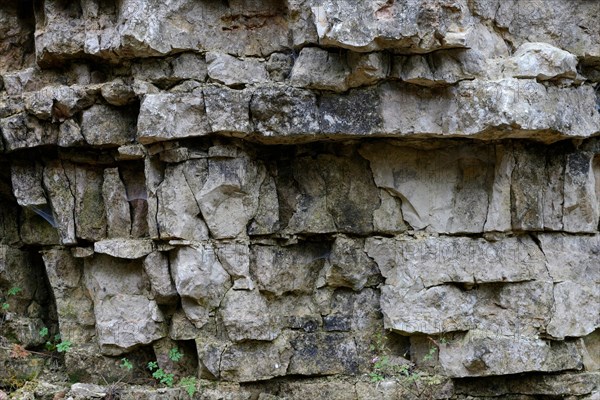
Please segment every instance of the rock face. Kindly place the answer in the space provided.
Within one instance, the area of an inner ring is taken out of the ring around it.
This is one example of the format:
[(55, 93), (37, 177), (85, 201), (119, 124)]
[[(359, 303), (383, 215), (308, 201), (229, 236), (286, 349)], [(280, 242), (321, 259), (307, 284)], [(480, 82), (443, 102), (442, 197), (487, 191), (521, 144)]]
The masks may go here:
[[(8, 389), (14, 398), (185, 398), (181, 385), (197, 377), (204, 399), (304, 399), (309, 396), (330, 399), (506, 399), (561, 398), (596, 399), (600, 394), (600, 63), (599, 1), (437, 0), (264, 0), (242, 1), (41, 0), (0, 3), (0, 399)], [(29, 359), (22, 354), (68, 348), (57, 360), (68, 379), (21, 388), (27, 379), (48, 380), (38, 356)], [(175, 387), (158, 389), (97, 384), (151, 382), (148, 361), (173, 377)]]

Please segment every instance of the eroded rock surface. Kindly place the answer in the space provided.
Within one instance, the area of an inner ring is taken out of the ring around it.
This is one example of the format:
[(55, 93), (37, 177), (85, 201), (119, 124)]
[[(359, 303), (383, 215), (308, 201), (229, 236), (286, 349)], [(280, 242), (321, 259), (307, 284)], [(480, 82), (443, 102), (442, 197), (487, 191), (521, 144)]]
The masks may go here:
[[(106, 398), (155, 399), (185, 397), (182, 377), (197, 377), (200, 396), (207, 399), (337, 399), (469, 399), (598, 398), (600, 358), (600, 92), (600, 3), (595, 1), (443, 0), (351, 0), (95, 1), (40, 0), (0, 3), (0, 399), (7, 389), (13, 398)], [(59, 349), (70, 348), (54, 357), (75, 385), (62, 380), (49, 383), (40, 358), (23, 354)], [(175, 379), (173, 389), (124, 385), (153, 382), (146, 365), (152, 361)], [(26, 380), (42, 382), (32, 389)]]

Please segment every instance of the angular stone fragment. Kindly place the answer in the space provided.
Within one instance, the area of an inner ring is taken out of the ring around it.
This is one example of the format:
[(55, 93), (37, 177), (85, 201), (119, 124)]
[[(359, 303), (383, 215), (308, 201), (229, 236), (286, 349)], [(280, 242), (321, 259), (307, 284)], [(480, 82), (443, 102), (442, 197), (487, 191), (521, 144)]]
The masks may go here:
[(355, 87), (375, 84), (375, 83), (386, 78), (390, 68), (390, 59), (389, 55), (383, 52), (379, 52), (363, 54), (363, 53), (348, 52), (347, 57), (348, 64), (351, 69), (351, 73), (347, 80), (350, 87)]
[(559, 78), (569, 78), (574, 79), (577, 75), (577, 58), (575, 55), (546, 43), (532, 42), (534, 43), (525, 43), (519, 46), (511, 58), (504, 64), (504, 72), (510, 76), (517, 78), (534, 78), (540, 81)]
[(254, 128), (263, 137), (287, 137), (313, 135), (319, 132), (318, 114), (315, 95), (311, 92), (305, 90), (288, 87), (263, 87), (256, 90), (250, 102), (250, 113)]
[(81, 132), (87, 143), (93, 146), (102, 146), (106, 145), (117, 146), (131, 143), (135, 137), (135, 126), (136, 122), (134, 114), (125, 110), (99, 104), (93, 106), (82, 113), (81, 128)]
[(286, 247), (255, 245), (251, 247), (251, 259), (250, 270), (258, 288), (262, 291), (270, 292), (278, 296), (288, 292), (299, 293), (311, 293), (314, 287), (318, 272), (323, 267), (324, 261), (329, 256), (329, 247), (327, 243), (313, 243), (309, 242)]
[[(208, 229), (203, 220), (199, 218), (201, 211), (196, 200), (194, 193), (190, 187), (190, 181), (186, 179), (186, 174), (192, 173), (191, 164), (178, 164), (167, 167), (164, 173), (164, 178), (156, 190), (157, 209), (155, 213), (156, 221), (149, 222), (149, 226), (157, 226), (159, 234), (161, 238), (179, 238), (193, 240), (204, 240), (208, 238)], [(148, 216), (153, 216), (149, 209)], [(201, 163), (193, 163), (199, 167)]]
[(220, 308), (222, 319), (229, 339), (235, 342), (239, 342), (247, 340), (273, 341), (279, 334), (280, 330), (270, 312), (265, 299), (257, 290), (229, 290), (224, 298)]
[(121, 80), (116, 80), (102, 85), (101, 89), (101, 94), (104, 99), (110, 104), (116, 106), (123, 106), (132, 103), (136, 99), (136, 95), (131, 86), (125, 83)]
[(254, 283), (250, 275), (249, 264), (250, 266), (250, 249), (248, 244), (235, 242), (229, 243), (220, 242), (215, 245), (217, 255), (223, 267), (233, 279), (233, 290), (254, 290)]
[(220, 374), (223, 379), (231, 381), (241, 382), (245, 382), (269, 379), (274, 377), (286, 375), (293, 349), (282, 337), (275, 341), (267, 343), (253, 342), (244, 342), (228, 346), (222, 353), (220, 360)]
[(350, 74), (350, 69), (345, 61), (345, 57), (341, 56), (339, 52), (329, 52), (326, 50), (315, 47), (307, 47), (301, 50), (291, 72), (290, 80), (292, 85), (311, 89), (328, 90), (342, 92), (348, 89), (348, 84), (347, 80)]
[(83, 239), (91, 241), (101, 240), (106, 237), (107, 222), (103, 197), (103, 171), (98, 168), (76, 166), (74, 173), (74, 181), (68, 182), (73, 186), (69, 189), (74, 192), (75, 198), (75, 207), (73, 213), (75, 218), (75, 222), (77, 237)]
[(122, 237), (128, 237), (131, 232), (131, 219), (130, 210), (125, 187), (119, 175), (118, 168), (106, 168), (104, 174), (102, 192), (107, 222), (107, 234), (109, 238)]
[(477, 300), (476, 294), (471, 291), (463, 291), (454, 286), (448, 285), (436, 286), (418, 290), (414, 290), (388, 285), (384, 285), (381, 290), (381, 305), (385, 327), (396, 331), (410, 333), (420, 332), (426, 334), (437, 334), (450, 331), (466, 331), (476, 327), (476, 322), (473, 317), (473, 313)]
[(47, 164), (44, 170), (43, 182), (48, 195), (59, 233), (60, 239), (62, 244), (68, 245), (76, 243), (75, 230), (75, 219), (73, 213), (75, 208), (74, 183), (74, 166), (70, 163), (59, 160), (54, 160)]
[(338, 236), (335, 241), (332, 247), (328, 265), (326, 268), (326, 281), (329, 286), (336, 287), (348, 287), (358, 291), (362, 290), (369, 280), (374, 278), (380, 273), (376, 265), (365, 253), (362, 248), (362, 242), (357, 240), (353, 240), (343, 236)]
[(589, 153), (581, 151), (567, 155), (564, 179), (564, 199), (562, 213), (563, 230), (567, 232), (597, 232), (600, 220), (600, 200), (597, 196), (595, 179), (593, 168), (593, 155)]
[(166, 336), (166, 328), (163, 315), (155, 302), (149, 300), (143, 295), (117, 294), (95, 305), (97, 339), (102, 353), (106, 355), (119, 355), (127, 352), (137, 346), (147, 344)]
[(183, 308), (188, 318), (199, 328), (206, 324), (209, 314), (220, 305), (225, 295), (231, 286), (230, 277), (223, 268), (217, 257), (213, 248), (210, 244), (202, 244), (198, 243), (192, 247), (182, 247), (173, 251), (170, 259), (171, 273), (178, 293), (182, 298)]
[(138, 120), (138, 139), (143, 145), (159, 141), (198, 136), (203, 136), (211, 132), (207, 117), (202, 92), (198, 90), (190, 94), (168, 93), (147, 94), (142, 100)]
[(205, 59), (201, 55), (193, 53), (183, 53), (177, 57), (171, 62), (173, 78), (185, 80), (190, 79), (196, 80), (202, 82), (206, 80), (207, 70)]
[(600, 253), (600, 235), (586, 236), (577, 236), (562, 234), (552, 234), (546, 233), (536, 235), (540, 242), (541, 248), (546, 257), (548, 272), (554, 282), (570, 281), (591, 286), (596, 283), (600, 282), (600, 270), (598, 267), (598, 256)]
[(478, 152), (472, 147), (448, 149), (438, 149), (427, 151), (393, 145), (389, 146), (382, 142), (375, 144), (366, 144), (361, 147), (360, 154), (369, 160), (375, 184), (402, 200), (402, 216), (414, 229), (424, 229), (428, 227), (438, 232), (482, 232), (486, 220), (488, 209), (488, 199), (493, 177), (493, 160), (490, 148), (480, 147)]
[(155, 251), (146, 256), (143, 263), (144, 270), (151, 284), (151, 290), (157, 303), (160, 304), (171, 304), (177, 300), (177, 292), (173, 282), (172, 283), (169, 267), (169, 260), (167, 255), (161, 252)]
[(390, 238), (366, 238), (365, 249), (369, 257), (376, 262), (388, 285), (407, 288), (432, 287), (450, 282), (473, 284), (501, 282), (521, 282), (539, 279), (547, 279), (544, 254), (529, 236), (506, 238), (492, 243), (483, 239), (459, 237), (432, 237), (424, 239)]
[[(259, 189), (265, 176), (264, 167), (250, 159), (247, 155), (240, 152), (236, 158), (222, 157), (213, 157), (208, 160), (208, 170), (200, 190), (194, 193), (196, 200), (208, 227), (214, 238), (229, 238), (246, 235), (246, 227), (256, 212), (258, 205), (258, 199)], [(195, 179), (190, 177), (189, 182), (194, 187)]]
[(11, 181), (14, 195), (19, 205), (25, 207), (36, 207), (43, 208), (48, 202), (42, 185), (43, 175), (43, 166), (35, 162), (30, 163), (18, 162), (14, 162), (11, 166)]
[(514, 336), (503, 336), (489, 331), (471, 330), (464, 337), (453, 340), (447, 345), (441, 347), (439, 357), (441, 365), (447, 375), (451, 377), (481, 376), (511, 374), (532, 371), (550, 372), (582, 368), (581, 356), (578, 352), (575, 343), (571, 341), (551, 343), (542, 339)]
[(24, 112), (19, 112), (5, 118), (0, 118), (0, 130), (4, 140), (6, 151), (11, 151), (19, 149), (36, 147), (39, 146), (56, 144), (58, 135), (58, 130), (55, 125), (47, 124), (32, 116), (28, 115)]
[(263, 83), (268, 81), (268, 75), (264, 64), (257, 59), (245, 59), (241, 60), (227, 54), (214, 52), (208, 52), (206, 55), (206, 61), (208, 65), (208, 76), (215, 81), (230, 86), (249, 84)]
[(149, 285), (143, 274), (141, 262), (121, 260), (104, 255), (97, 255), (92, 258), (85, 259), (84, 275), (86, 284), (94, 303), (94, 311), (96, 322), (97, 341), (102, 353), (106, 355), (119, 355), (127, 352), (140, 345), (147, 344), (166, 336), (167, 331), (163, 315), (155, 301), (149, 299)]
[(203, 90), (207, 117), (211, 132), (228, 132), (240, 135), (250, 134), (251, 128), (249, 110), (249, 105), (252, 92), (248, 90), (235, 90), (224, 87), (216, 86), (207, 86)]
[[(554, 306), (552, 310), (552, 316), (550, 321), (546, 328), (548, 334), (555, 338), (563, 340), (566, 337), (579, 337), (587, 335), (591, 333), (600, 326), (600, 291), (599, 289), (600, 281), (591, 282), (587, 285), (570, 281), (565, 281), (554, 284)], [(577, 309), (577, 313), (572, 311)]]
[(113, 239), (101, 240), (94, 243), (94, 250), (96, 253), (105, 254), (118, 258), (127, 259), (137, 259), (145, 256), (149, 254), (153, 251), (153, 246), (151, 241), (146, 239), (133, 239), (119, 238), (117, 239)]
[(288, 370), (288, 374), (311, 375), (327, 375), (342, 374), (351, 375), (356, 373), (358, 369), (357, 354), (356, 344), (352, 336), (342, 333), (298, 333), (289, 340), (294, 350)]

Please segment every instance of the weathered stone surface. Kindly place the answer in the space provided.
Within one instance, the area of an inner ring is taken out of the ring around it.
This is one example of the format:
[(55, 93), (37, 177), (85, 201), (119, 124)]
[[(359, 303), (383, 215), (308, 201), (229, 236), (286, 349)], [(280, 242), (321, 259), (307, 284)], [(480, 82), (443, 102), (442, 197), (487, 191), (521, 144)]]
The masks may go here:
[[(204, 185), (196, 189), (194, 194), (199, 207), (212, 236), (218, 238), (229, 238), (246, 235), (246, 227), (257, 211), (259, 189), (265, 175), (264, 168), (259, 164), (254, 162), (246, 155), (233, 148), (234, 154), (238, 153), (235, 158), (215, 156), (209, 159), (206, 176), (201, 178)], [(189, 177), (188, 182), (193, 186), (198, 177)], [(210, 149), (216, 152), (216, 146)], [(235, 214), (235, 218), (230, 217)]]
[(337, 52), (332, 52), (314, 47), (307, 47), (302, 49), (295, 63), (291, 72), (291, 81), (292, 85), (305, 88), (338, 91), (342, 92), (348, 89), (348, 84), (347, 80), (351, 71), (343, 57)]
[[(121, 260), (104, 255), (98, 255), (85, 260), (85, 281), (94, 303), (97, 340), (103, 355), (119, 355), (127, 352), (140, 345), (147, 344), (166, 336), (167, 331), (162, 312), (158, 307), (155, 301), (148, 299), (148, 283), (143, 276), (141, 262)], [(118, 270), (119, 278), (114, 280), (114, 272)]]
[(166, 167), (163, 177), (156, 189), (156, 208), (153, 214), (149, 207), (148, 215), (150, 219), (149, 226), (157, 228), (156, 236), (163, 238), (176, 238), (202, 240), (208, 238), (208, 229), (203, 220), (199, 218), (201, 212), (186, 174), (191, 174), (196, 170), (205, 175), (206, 167), (206, 162), (195, 162), (187, 167), (183, 164), (170, 165)]
[(353, 240), (343, 236), (338, 236), (332, 246), (326, 273), (326, 284), (333, 287), (348, 287), (358, 291), (362, 290), (369, 281), (375, 279), (379, 273), (377, 266), (364, 252), (360, 241)]
[(424, 52), (445, 47), (465, 47), (459, 41), (460, 31), (463, 26), (460, 21), (466, 10), (458, 5), (452, 8), (441, 7), (439, 3), (411, 1), (405, 4), (391, 3), (356, 4), (351, 2), (341, 2), (326, 1), (312, 7), (320, 44), (347, 48), (358, 51), (373, 51), (387, 48), (400, 49), (407, 51)]
[(308, 91), (289, 87), (275, 87), (258, 88), (250, 102), (250, 115), (254, 125), (254, 129), (262, 136), (267, 137), (280, 136), (284, 137), (302, 135), (315, 135), (319, 130), (318, 114), (315, 95)]
[(251, 97), (251, 91), (245, 90), (234, 90), (217, 86), (207, 86), (203, 91), (206, 111), (209, 125), (212, 132), (232, 132), (238, 134), (249, 134), (251, 130), (251, 125), (249, 111), (249, 105)]
[(482, 232), (485, 223), (488, 209), (488, 195), (492, 184), (494, 160), (489, 148), (483, 148), (477, 152), (456, 148), (451, 151), (446, 149), (439, 149), (428, 151), (380, 143), (371, 145), (363, 145), (360, 151), (361, 155), (370, 161), (375, 184), (402, 200), (402, 216), (414, 229), (423, 229), (428, 227), (438, 232)]
[(128, 237), (131, 232), (131, 221), (130, 208), (127, 199), (127, 195), (125, 187), (119, 175), (118, 168), (106, 168), (104, 174), (102, 188), (102, 193), (107, 222), (107, 235), (109, 238), (122, 237)]
[(222, 353), (220, 360), (220, 374), (223, 379), (231, 381), (244, 382), (268, 379), (279, 376), (285, 375), (292, 355), (292, 347), (282, 338), (275, 341), (267, 343), (245, 342), (228, 346)]
[(485, 240), (460, 237), (433, 237), (421, 239), (395, 238), (368, 238), (365, 243), (365, 251), (377, 264), (388, 285), (406, 288), (428, 288), (451, 282), (468, 284), (522, 282), (538, 279), (548, 279), (545, 265), (546, 261), (545, 255), (529, 236), (505, 238), (499, 241), (490, 242)]
[(223, 322), (230, 340), (237, 342), (248, 340), (252, 340), (273, 341), (279, 334), (279, 329), (271, 315), (264, 297), (256, 290), (229, 290), (223, 300), (221, 307), (221, 314)]
[(593, 392), (598, 387), (598, 372), (584, 372), (582, 373), (567, 373), (504, 378), (506, 377), (493, 377), (481, 379), (477, 379), (469, 378), (456, 381), (456, 392), (478, 396), (499, 396), (512, 393), (534, 394), (545, 395), (557, 395), (562, 396), (569, 395), (582, 396)]
[(109, 106), (95, 105), (82, 113), (81, 128), (81, 133), (88, 144), (95, 146), (101, 146), (106, 145), (117, 146), (129, 144), (135, 139), (135, 128), (136, 120), (130, 113)]
[(569, 78), (574, 79), (577, 75), (577, 60), (576, 56), (568, 52), (555, 47), (546, 43), (525, 43), (517, 49), (513, 55), (507, 62), (504, 67), (505, 73), (516, 78), (534, 78), (540, 81), (559, 78)]
[(76, 243), (75, 232), (75, 219), (72, 211), (75, 207), (75, 198), (72, 185), (74, 182), (74, 169), (73, 164), (59, 160), (54, 160), (48, 163), (44, 169), (43, 182), (47, 192), (52, 210), (59, 233), (60, 239), (62, 244), (68, 245)]
[(160, 304), (171, 304), (177, 300), (177, 292), (173, 282), (172, 283), (169, 267), (169, 259), (167, 255), (161, 252), (153, 251), (144, 258), (143, 267), (151, 285), (151, 290), (157, 303)]
[(256, 59), (248, 59), (240, 60), (227, 54), (212, 52), (206, 53), (206, 61), (208, 65), (208, 77), (215, 81), (230, 86), (261, 83), (268, 81), (268, 75), (265, 67), (263, 63)]
[(121, 238), (119, 239), (113, 239), (101, 240), (94, 243), (94, 250), (96, 253), (105, 254), (118, 258), (127, 259), (137, 259), (145, 256), (151, 253), (153, 250), (152, 242), (150, 240), (136, 239), (125, 239)]
[[(542, 371), (547, 372), (581, 368), (582, 361), (574, 342), (563, 342), (551, 344), (546, 341), (540, 339), (521, 337), (510, 337), (502, 336), (490, 331), (475, 331), (468, 332), (463, 338), (451, 342), (447, 345), (440, 348), (440, 362), (446, 374), (452, 377), (479, 376), (518, 373), (528, 371)], [(524, 353), (528, 357), (521, 357)]]
[(250, 271), (259, 290), (279, 295), (289, 292), (296, 293), (309, 293), (313, 290), (317, 276), (329, 254), (329, 247), (327, 243), (305, 243), (286, 247), (256, 245), (251, 247), (251, 258)]
[(137, 130), (137, 139), (144, 144), (152, 143), (157, 141), (183, 138), (193, 136), (202, 136), (211, 132), (207, 119), (203, 96), (201, 91), (197, 91), (191, 94), (167, 93), (146, 94), (141, 102)]
[(170, 261), (171, 273), (178, 293), (182, 299), (182, 306), (189, 320), (193, 322), (199, 328), (206, 324), (209, 314), (220, 305), (227, 292), (231, 286), (230, 277), (223, 268), (211, 245), (199, 243), (193, 246), (178, 248), (172, 254)]

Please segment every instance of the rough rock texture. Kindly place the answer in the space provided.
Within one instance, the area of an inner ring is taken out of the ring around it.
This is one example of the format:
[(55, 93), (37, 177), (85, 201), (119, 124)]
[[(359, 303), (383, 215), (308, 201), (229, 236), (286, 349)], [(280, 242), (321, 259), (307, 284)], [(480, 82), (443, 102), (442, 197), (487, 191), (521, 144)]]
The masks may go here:
[[(188, 396), (180, 385), (191, 377), (198, 378), (196, 398), (209, 399), (552, 399), (598, 399), (600, 392), (600, 2), (588, 0), (252, 0), (150, 0), (0, 1), (0, 398), (65, 398), (178, 399)], [(147, 367), (154, 360), (165, 374), (173, 373), (173, 389), (155, 381)]]

